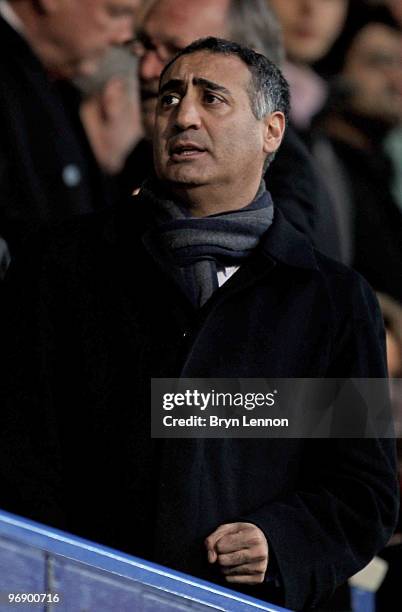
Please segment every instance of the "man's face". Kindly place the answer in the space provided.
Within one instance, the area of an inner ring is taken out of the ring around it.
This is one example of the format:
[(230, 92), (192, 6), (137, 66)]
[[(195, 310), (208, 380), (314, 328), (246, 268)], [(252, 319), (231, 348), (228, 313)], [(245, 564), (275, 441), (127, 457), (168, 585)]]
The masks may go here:
[(348, 0), (269, 0), (270, 4), (276, 13), (283, 28), (285, 48), (290, 59), (298, 62), (309, 63), (319, 60), (328, 51), (335, 39), (340, 33), (344, 23), (348, 6)]
[(204, 186), (221, 190), (244, 189), (244, 185), (258, 183), (261, 177), (264, 160), (268, 151), (265, 146), (266, 121), (256, 119), (251, 110), (248, 90), (251, 83), (251, 75), (246, 65), (237, 57), (211, 53), (207, 51), (200, 51), (181, 57), (170, 67), (163, 77), (157, 106), (154, 136), (154, 156), (156, 172), (159, 178), (170, 183), (172, 189), (190, 188)]
[(402, 118), (402, 47), (400, 34), (395, 30), (382, 24), (373, 23), (362, 29), (356, 37), (346, 56), (346, 60), (342, 75), (352, 87), (352, 95), (350, 103), (353, 110), (365, 116), (383, 120), (392, 124)]
[(165, 64), (179, 51), (195, 40), (207, 36), (228, 37), (227, 22), (227, 10), (231, 0), (157, 0), (146, 16), (138, 38), (143, 41), (140, 51), (140, 64), (139, 68), (144, 129), (148, 138), (152, 138), (155, 112), (160, 74)]
[(46, 18), (46, 34), (53, 47), (52, 55), (49, 59), (47, 68), (62, 76), (70, 77), (89, 73), (96, 69), (98, 61), (110, 46), (124, 43), (133, 37), (135, 13), (140, 0), (60, 0), (47, 11)]

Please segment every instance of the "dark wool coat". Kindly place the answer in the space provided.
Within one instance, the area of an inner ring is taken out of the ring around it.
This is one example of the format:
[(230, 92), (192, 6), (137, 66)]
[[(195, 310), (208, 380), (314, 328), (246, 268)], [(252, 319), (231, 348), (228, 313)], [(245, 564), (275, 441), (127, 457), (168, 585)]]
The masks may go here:
[(374, 295), (361, 276), (320, 254), (278, 213), (255, 254), (200, 310), (195, 310), (177, 285), (163, 273), (142, 245), (139, 228), (145, 227), (148, 203), (139, 196), (115, 211), (105, 211), (79, 219), (52, 233), (53, 244), (11, 274), (6, 287), (11, 305), (7, 315), (8, 342), (5, 384), (0, 435), (0, 486), (2, 506), (186, 572), (223, 583), (218, 571), (207, 563), (203, 539), (223, 522), (248, 521), (257, 524), (265, 533), (283, 585), (284, 596), (270, 584), (241, 589), (250, 594), (284, 603), (292, 609), (308, 609), (370, 560), (386, 543), (396, 522), (397, 496), (394, 449), (391, 440), (302, 440), (197, 439), (156, 441), (150, 438), (150, 377), (381, 377), (385, 375), (382, 321)]
[(25, 237), (45, 222), (60, 220), (73, 214), (89, 212), (103, 205), (104, 198), (100, 189), (100, 173), (92, 154), (78, 116), (76, 101), (67, 100), (60, 84), (50, 81), (43, 67), (24, 40), (0, 17), (0, 155), (0, 234), (8, 242), (11, 253), (16, 253)]

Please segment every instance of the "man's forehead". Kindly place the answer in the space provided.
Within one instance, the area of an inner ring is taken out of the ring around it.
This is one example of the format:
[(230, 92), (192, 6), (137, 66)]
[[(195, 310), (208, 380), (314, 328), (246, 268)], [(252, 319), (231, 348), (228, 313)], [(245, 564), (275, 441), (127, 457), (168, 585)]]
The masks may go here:
[(195, 80), (206, 81), (210, 81), (231, 91), (238, 89), (247, 89), (251, 76), (248, 68), (241, 59), (234, 55), (228, 55), (221, 53), (215, 53), (205, 50), (201, 50), (190, 54), (179, 57), (166, 71), (161, 81), (161, 87), (168, 81), (175, 80), (187, 82), (192, 82)]

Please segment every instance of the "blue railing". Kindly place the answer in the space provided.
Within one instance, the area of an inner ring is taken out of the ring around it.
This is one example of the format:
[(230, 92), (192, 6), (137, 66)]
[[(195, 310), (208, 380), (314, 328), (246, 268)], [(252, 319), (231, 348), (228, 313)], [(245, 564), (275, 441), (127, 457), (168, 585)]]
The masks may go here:
[[(283, 609), (186, 575), (48, 527), (0, 510), (0, 611), (9, 612), (19, 609), (23, 612), (175, 612), (182, 610), (226, 610), (232, 612), (285, 612)], [(40, 593), (45, 602), (37, 603)]]

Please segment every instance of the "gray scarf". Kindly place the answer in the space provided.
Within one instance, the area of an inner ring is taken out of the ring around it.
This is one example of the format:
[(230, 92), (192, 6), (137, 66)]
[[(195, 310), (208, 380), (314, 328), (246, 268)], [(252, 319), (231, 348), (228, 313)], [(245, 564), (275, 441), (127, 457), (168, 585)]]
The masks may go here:
[(274, 211), (271, 196), (266, 190), (264, 181), (262, 181), (256, 197), (250, 205), (238, 210), (205, 217), (191, 217), (185, 208), (170, 200), (163, 199), (157, 186), (146, 183), (140, 193), (147, 199), (150, 206), (154, 227), (143, 236), (143, 242), (155, 260), (172, 274), (182, 287), (195, 307), (202, 307), (218, 287), (217, 274), (217, 267), (240, 265), (250, 256), (272, 223)]

